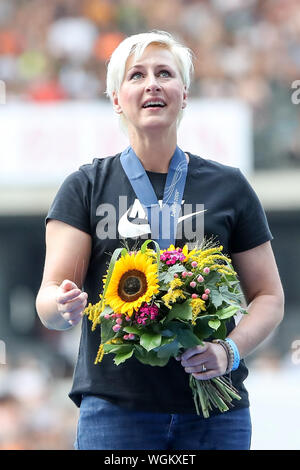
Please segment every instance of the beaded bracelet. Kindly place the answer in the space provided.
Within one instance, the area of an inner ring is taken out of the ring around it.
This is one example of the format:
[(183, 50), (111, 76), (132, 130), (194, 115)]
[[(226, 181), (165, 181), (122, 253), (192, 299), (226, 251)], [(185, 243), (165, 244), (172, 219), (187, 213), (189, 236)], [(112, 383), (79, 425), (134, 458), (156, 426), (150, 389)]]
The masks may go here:
[(234, 362), (234, 352), (230, 344), (224, 340), (218, 339), (216, 339), (211, 342), (221, 345), (225, 351), (227, 356), (227, 367), (225, 373), (225, 374), (229, 374), (231, 372)]
[(234, 359), (232, 369), (233, 371), (237, 369), (239, 367), (240, 361), (240, 356), (239, 351), (236, 344), (235, 343), (231, 338), (228, 337), (225, 339), (226, 343), (230, 345), (233, 351), (234, 355)]

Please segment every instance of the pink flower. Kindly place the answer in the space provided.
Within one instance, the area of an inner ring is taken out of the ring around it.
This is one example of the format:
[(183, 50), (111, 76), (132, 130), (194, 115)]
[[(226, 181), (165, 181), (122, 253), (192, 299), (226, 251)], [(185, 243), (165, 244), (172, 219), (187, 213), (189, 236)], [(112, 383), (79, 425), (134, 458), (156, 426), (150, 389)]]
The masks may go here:
[(202, 275), (199, 275), (197, 278), (197, 280), (199, 283), (204, 281), (204, 279)]
[(106, 319), (110, 319), (110, 314), (105, 314), (104, 317)]
[(174, 264), (178, 261), (185, 261), (186, 257), (185, 256), (182, 252), (182, 249), (178, 248), (176, 250), (172, 250), (163, 252), (160, 256), (160, 260), (163, 261), (165, 261), (167, 265)]
[(193, 293), (191, 297), (194, 299), (198, 298), (198, 295), (194, 293)]
[(153, 305), (149, 305), (146, 303), (144, 303), (137, 313), (136, 311), (135, 317), (135, 321), (139, 324), (141, 324), (146, 325), (149, 321), (150, 320), (156, 320), (156, 319), (159, 314), (159, 309), (155, 304)]
[(202, 297), (203, 300), (207, 300), (208, 299), (208, 295), (207, 294), (203, 294)]
[(205, 267), (203, 270), (204, 273), (207, 274), (210, 272), (210, 268), (209, 267)]
[(192, 261), (191, 266), (195, 268), (196, 266), (197, 268), (198, 263), (196, 261)]
[(205, 289), (205, 292), (204, 290), (205, 294), (210, 294), (210, 289), (206, 288), (208, 289)]
[(135, 335), (132, 333), (131, 332), (128, 336), (130, 340), (134, 340), (135, 339)]
[(120, 330), (121, 326), (118, 324), (117, 324), (112, 327), (112, 328), (114, 332), (118, 332)]
[(196, 282), (195, 281), (191, 281), (190, 284), (191, 287), (194, 288), (196, 287)]
[(119, 325), (123, 324), (122, 323), (122, 318), (117, 318), (116, 323)]

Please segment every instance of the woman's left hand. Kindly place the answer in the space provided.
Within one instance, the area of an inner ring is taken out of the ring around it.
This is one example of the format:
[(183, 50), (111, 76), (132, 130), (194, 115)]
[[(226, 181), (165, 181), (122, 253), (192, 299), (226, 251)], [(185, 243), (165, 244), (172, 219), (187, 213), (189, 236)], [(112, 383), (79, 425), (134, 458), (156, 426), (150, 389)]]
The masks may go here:
[(191, 373), (196, 379), (203, 380), (207, 380), (225, 374), (228, 364), (227, 354), (223, 347), (219, 344), (215, 343), (205, 342), (203, 346), (201, 345), (186, 350), (181, 356), (175, 359), (180, 360), (182, 365), (187, 373)]

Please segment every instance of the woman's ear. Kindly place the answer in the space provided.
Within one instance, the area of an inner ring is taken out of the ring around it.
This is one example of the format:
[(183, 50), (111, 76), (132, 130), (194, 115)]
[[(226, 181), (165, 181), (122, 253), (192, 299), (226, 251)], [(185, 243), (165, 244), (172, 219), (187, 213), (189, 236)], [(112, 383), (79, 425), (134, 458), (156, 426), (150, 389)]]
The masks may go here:
[(182, 109), (184, 109), (187, 105), (187, 100), (188, 94), (186, 85), (185, 84), (183, 94)]
[(121, 114), (122, 113), (122, 109), (120, 105), (117, 93), (114, 91), (112, 95), (113, 97), (113, 107), (115, 111), (117, 114)]

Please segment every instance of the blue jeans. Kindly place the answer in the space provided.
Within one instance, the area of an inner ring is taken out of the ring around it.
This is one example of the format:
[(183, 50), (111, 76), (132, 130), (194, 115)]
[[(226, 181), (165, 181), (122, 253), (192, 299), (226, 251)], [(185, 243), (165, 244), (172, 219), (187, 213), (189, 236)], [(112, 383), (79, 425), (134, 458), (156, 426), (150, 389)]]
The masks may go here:
[(81, 403), (75, 448), (79, 450), (249, 450), (251, 437), (251, 422), (249, 408), (245, 408), (229, 411), (206, 419), (200, 418), (195, 414), (177, 414), (142, 412), (124, 409), (96, 396), (84, 396)]

